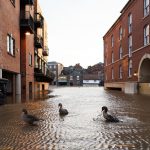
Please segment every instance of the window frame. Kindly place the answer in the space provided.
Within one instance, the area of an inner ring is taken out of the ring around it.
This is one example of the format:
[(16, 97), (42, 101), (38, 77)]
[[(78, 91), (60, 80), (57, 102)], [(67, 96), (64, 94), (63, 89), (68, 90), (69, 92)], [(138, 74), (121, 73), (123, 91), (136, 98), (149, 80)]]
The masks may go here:
[(15, 39), (13, 38), (11, 34), (7, 34), (7, 50), (8, 54), (12, 55), (10, 56), (15, 56)]
[(29, 66), (32, 66), (32, 61), (33, 63), (32, 59), (32, 55), (33, 54), (29, 53)]
[(133, 43), (132, 42), (133, 38), (132, 40), (132, 35), (129, 35), (128, 40), (128, 49), (129, 57), (133, 56), (132, 55), (132, 50), (133, 44), (132, 46)]
[(119, 79), (122, 79), (123, 78), (122, 73), (123, 75), (122, 65), (119, 65)]
[(128, 77), (132, 77), (132, 67), (133, 63), (132, 65), (132, 61), (133, 60), (129, 59), (128, 64)]
[(119, 47), (119, 59), (122, 59), (123, 57), (123, 50), (121, 44)]
[(111, 47), (114, 47), (114, 36), (112, 34), (111, 39)]
[(119, 40), (122, 40), (123, 36), (123, 32), (122, 25), (119, 29)]
[(133, 17), (131, 13), (129, 13), (128, 18), (128, 32), (129, 34), (132, 33), (132, 27)]
[(149, 39), (150, 33), (148, 32), (150, 32), (149, 28), (149, 24), (147, 24), (144, 28), (144, 46), (148, 45), (149, 43)]
[[(144, 16), (145, 18), (148, 14), (149, 16), (149, 11), (150, 7), (149, 9), (150, 5), (150, 4), (149, 0), (144, 0)], [(148, 2), (148, 3), (147, 4), (147, 2)]]
[(15, 0), (10, 0), (10, 1), (15, 8)]

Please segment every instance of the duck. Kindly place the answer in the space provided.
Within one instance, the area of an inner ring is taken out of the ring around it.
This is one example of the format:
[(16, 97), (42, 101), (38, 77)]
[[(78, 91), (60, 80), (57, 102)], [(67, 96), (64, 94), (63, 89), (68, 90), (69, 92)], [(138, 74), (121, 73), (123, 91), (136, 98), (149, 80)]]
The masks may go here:
[(42, 119), (41, 119), (33, 115), (28, 114), (28, 111), (26, 109), (22, 109), (21, 119), (26, 123), (30, 125), (34, 125), (39, 121), (44, 120)]
[(68, 115), (68, 110), (63, 108), (62, 104), (60, 103), (58, 104), (59, 110), (59, 115), (63, 116)]
[(102, 112), (103, 116), (107, 122), (119, 122), (119, 119), (107, 113), (108, 112), (108, 108), (105, 106), (102, 107)]

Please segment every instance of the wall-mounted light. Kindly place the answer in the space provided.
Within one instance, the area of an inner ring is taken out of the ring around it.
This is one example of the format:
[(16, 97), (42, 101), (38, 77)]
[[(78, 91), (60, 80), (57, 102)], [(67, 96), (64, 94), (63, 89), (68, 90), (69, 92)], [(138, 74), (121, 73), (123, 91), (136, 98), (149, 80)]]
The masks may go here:
[(24, 34), (29, 35), (30, 35), (30, 32), (27, 32)]
[(135, 71), (133, 75), (136, 76), (138, 76), (138, 73)]

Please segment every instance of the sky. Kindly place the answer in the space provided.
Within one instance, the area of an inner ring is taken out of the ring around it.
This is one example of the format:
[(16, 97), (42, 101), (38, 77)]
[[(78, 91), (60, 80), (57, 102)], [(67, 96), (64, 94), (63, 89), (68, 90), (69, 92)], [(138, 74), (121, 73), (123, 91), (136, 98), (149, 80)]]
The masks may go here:
[(43, 15), (47, 23), (48, 31), (48, 38), (49, 56), (48, 61), (55, 61), (63, 64), (65, 67), (79, 63), (82, 67), (86, 68), (89, 66), (91, 66), (103, 61), (103, 37), (117, 19), (120, 15), (120, 12), (125, 5), (129, 0), (39, 0)]

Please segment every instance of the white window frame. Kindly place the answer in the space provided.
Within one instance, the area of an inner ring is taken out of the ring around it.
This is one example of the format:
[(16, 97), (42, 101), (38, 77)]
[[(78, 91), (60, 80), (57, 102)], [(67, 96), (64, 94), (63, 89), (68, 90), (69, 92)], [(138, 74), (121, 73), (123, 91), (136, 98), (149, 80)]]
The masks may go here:
[(128, 63), (128, 76), (131, 77), (132, 75), (132, 60), (130, 59)]
[(114, 62), (114, 54), (113, 50), (111, 56), (112, 60), (111, 60), (113, 64)]
[(131, 34), (128, 38), (128, 47), (129, 57), (133, 56), (132, 55), (132, 36)]
[(120, 46), (119, 49), (119, 59), (122, 59), (123, 57), (123, 53), (122, 46)]
[(131, 12), (128, 16), (128, 33), (130, 34), (132, 31), (132, 16)]
[(149, 13), (149, 0), (144, 0), (144, 17), (148, 15)]
[(32, 55), (33, 54), (29, 53), (29, 66), (32, 66)]
[(122, 79), (122, 73), (123, 73), (122, 69), (122, 65), (120, 65), (119, 68), (119, 78)]
[(15, 56), (15, 39), (11, 36), (13, 35), (7, 34), (7, 51), (10, 55)]
[(144, 28), (144, 46), (148, 45), (149, 43), (149, 25), (146, 25)]
[(119, 29), (119, 40), (122, 40), (123, 34), (123, 30), (121, 26)]
[(70, 76), (70, 80), (73, 80), (73, 76)]

